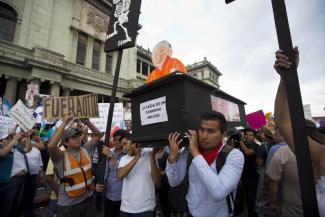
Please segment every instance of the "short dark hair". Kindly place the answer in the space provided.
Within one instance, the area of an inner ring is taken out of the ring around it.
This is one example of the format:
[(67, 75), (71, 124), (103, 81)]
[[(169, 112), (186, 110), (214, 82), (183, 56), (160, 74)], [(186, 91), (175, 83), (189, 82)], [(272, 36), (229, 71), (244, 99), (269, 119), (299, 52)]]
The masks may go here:
[(210, 120), (217, 121), (219, 122), (219, 126), (221, 133), (225, 133), (223, 132), (227, 131), (227, 124), (225, 116), (221, 113), (213, 110), (211, 110), (202, 114), (200, 121), (201, 120)]
[(121, 129), (117, 130), (113, 135), (113, 137), (115, 137), (120, 136), (119, 141), (120, 141), (124, 138), (128, 138), (130, 137), (130, 133), (128, 131)]
[(253, 129), (248, 127), (244, 129), (244, 133), (246, 134), (248, 132), (252, 132), (255, 138), (256, 135), (256, 131)]

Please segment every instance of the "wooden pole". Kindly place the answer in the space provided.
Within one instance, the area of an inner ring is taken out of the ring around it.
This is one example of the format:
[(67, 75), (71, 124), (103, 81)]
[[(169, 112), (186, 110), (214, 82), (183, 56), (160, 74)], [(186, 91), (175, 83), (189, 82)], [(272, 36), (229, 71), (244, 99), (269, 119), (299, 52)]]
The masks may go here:
[[(123, 49), (119, 50), (118, 49), (118, 54), (116, 67), (115, 71), (113, 84), (112, 91), (110, 99), (110, 104), (108, 113), (108, 117), (106, 129), (104, 145), (108, 145), (110, 140), (110, 135), (112, 123), (114, 108), (118, 83), (120, 71), (121, 61), (122, 61)], [(99, 161), (98, 165), (99, 177), (99, 182), (100, 184), (104, 184), (104, 179), (106, 163), (106, 156), (102, 154), (102, 146), (98, 146)]]
[[(301, 95), (296, 65), (294, 64), (294, 66), (284, 70), (281, 77), (283, 78), (286, 90), (289, 108), (294, 142), (297, 162), (302, 201), (304, 214), (305, 217), (318, 217), (319, 214), (316, 196), (315, 185), (310, 153), (308, 142), (308, 138), (305, 129), (305, 120)], [(292, 43), (289, 25), (286, 11), (285, 0), (272, 0), (272, 4), (276, 28), (278, 39), (279, 47), (289, 58), (289, 62), (295, 63)]]

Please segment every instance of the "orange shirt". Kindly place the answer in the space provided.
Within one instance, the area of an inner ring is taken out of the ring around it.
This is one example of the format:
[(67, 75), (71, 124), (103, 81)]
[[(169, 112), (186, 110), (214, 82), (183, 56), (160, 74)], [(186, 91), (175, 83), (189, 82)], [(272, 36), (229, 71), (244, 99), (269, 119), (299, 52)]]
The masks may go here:
[(160, 70), (156, 68), (150, 73), (146, 80), (146, 83), (149, 83), (166, 75), (172, 72), (177, 71), (185, 73), (187, 73), (186, 68), (183, 64), (182, 62), (175, 58), (170, 58), (172, 57), (167, 56), (166, 60), (162, 68), (162, 70)]

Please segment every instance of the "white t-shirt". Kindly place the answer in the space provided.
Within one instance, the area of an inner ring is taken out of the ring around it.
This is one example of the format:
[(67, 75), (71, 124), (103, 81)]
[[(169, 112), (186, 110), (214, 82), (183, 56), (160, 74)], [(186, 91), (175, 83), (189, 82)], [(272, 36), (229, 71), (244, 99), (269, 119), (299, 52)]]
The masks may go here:
[[(150, 152), (142, 152), (141, 156), (136, 164), (129, 173), (123, 180), (123, 185), (121, 197), (121, 211), (129, 213), (140, 213), (148, 211), (153, 211), (156, 205), (155, 198), (155, 189), (153, 181), (151, 175)], [(119, 168), (127, 165), (135, 156), (126, 155), (121, 158), (119, 165)]]
[(23, 170), (27, 172), (27, 168), (25, 159), (24, 154), (23, 154), (16, 149), (14, 147), (13, 151), (14, 153), (14, 157), (12, 166), (11, 175), (10, 177), (12, 177), (16, 175)]
[(43, 164), (40, 151), (37, 148), (33, 147), (32, 146), (32, 150), (26, 154), (28, 160), (29, 170), (30, 175), (34, 175), (38, 174), (41, 170), (41, 168), (43, 165)]

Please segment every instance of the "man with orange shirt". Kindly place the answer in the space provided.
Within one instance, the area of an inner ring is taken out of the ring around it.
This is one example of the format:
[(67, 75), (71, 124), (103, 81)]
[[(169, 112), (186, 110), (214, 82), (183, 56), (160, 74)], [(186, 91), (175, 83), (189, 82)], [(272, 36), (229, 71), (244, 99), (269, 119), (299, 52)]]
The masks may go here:
[(159, 42), (154, 48), (152, 54), (152, 61), (155, 67), (155, 68), (150, 74), (147, 78), (146, 83), (149, 83), (164, 76), (169, 74), (170, 73), (177, 71), (185, 73), (187, 72), (185, 67), (182, 62), (175, 58), (171, 58), (172, 52), (172, 48), (169, 42), (168, 42), (164, 40), (164, 41)]

